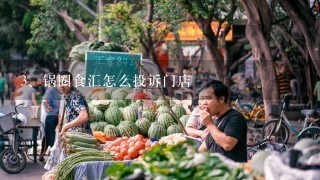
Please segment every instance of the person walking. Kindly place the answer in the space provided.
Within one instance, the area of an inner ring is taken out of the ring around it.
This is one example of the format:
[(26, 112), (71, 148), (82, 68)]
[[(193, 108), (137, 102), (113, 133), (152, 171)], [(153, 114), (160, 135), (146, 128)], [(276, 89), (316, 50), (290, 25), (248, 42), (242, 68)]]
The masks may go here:
[(48, 147), (53, 147), (55, 140), (56, 135), (55, 132), (56, 127), (58, 124), (58, 119), (60, 102), (61, 96), (60, 98), (60, 93), (54, 82), (53, 82), (48, 85), (50, 86), (46, 91), (43, 97), (42, 102), (43, 105), (45, 109), (46, 115), (47, 113), (45, 120), (45, 135), (43, 138), (42, 143), (41, 154), (39, 158), (39, 161), (43, 162), (44, 160), (44, 155)]
[(5, 78), (6, 77), (4, 77), (2, 72), (0, 72), (0, 98), (2, 106), (4, 106), (4, 102), (5, 92), (6, 92), (8, 87), (7, 86), (7, 82)]
[(23, 99), (24, 105), (25, 107), (30, 106), (38, 106), (39, 104), (36, 98), (36, 91), (35, 89), (37, 81), (37, 78), (32, 77), (34, 78), (30, 78), (29, 83), (29, 85), (25, 85), (23, 88), (22, 101)]
[(319, 111), (320, 107), (320, 79), (318, 76), (317, 78), (317, 82), (314, 88), (314, 96), (317, 96), (316, 106), (316, 110), (317, 108)]

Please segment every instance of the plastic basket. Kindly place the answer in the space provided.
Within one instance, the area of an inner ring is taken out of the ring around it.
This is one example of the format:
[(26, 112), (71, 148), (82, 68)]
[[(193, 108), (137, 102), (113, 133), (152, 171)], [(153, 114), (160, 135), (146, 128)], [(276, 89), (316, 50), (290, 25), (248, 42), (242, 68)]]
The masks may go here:
[(1, 135), (5, 134), (14, 128), (14, 121), (11, 113), (8, 114), (4, 116), (0, 117), (0, 133)]

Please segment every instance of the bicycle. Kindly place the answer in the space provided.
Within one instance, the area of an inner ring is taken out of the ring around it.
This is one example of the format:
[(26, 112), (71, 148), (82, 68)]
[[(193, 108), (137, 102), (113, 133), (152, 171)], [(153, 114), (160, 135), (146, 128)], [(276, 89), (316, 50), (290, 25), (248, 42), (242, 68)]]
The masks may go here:
[[(240, 104), (238, 100), (236, 100), (236, 101), (232, 103), (233, 108), (235, 109), (242, 114), (247, 121), (248, 129), (248, 133), (250, 133), (253, 141), (256, 142), (260, 141), (262, 139), (261, 134), (261, 130), (264, 125), (265, 119), (265, 113), (263, 105), (258, 105), (262, 103), (255, 102), (252, 108), (250, 104), (250, 107), (251, 108), (243, 108), (249, 106), (248, 104)], [(257, 136), (256, 134), (255, 136), (253, 131), (257, 131)]]
[[(314, 110), (310, 109), (303, 109), (302, 112), (305, 116), (303, 128), (302, 129), (298, 129), (293, 126), (289, 121), (286, 115), (286, 111), (288, 108), (290, 99), (290, 95), (285, 95), (285, 96), (281, 103), (281, 111), (279, 119), (275, 119), (271, 120), (264, 125), (262, 131), (262, 135), (265, 139), (272, 136), (276, 137), (278, 143), (279, 142), (287, 143), (289, 139), (289, 133), (290, 133), (289, 129), (294, 132), (298, 134), (297, 136), (299, 140), (303, 138), (311, 138), (316, 141), (320, 142), (320, 127), (316, 126), (315, 121), (310, 121), (310, 117), (314, 112)], [(309, 121), (311, 123), (308, 125)], [(267, 135), (265, 133), (269, 132)]]
[(22, 105), (24, 104), (19, 104), (14, 107), (15, 112), (6, 114), (5, 116), (1, 117), (0, 116), (0, 121), (1, 133), (4, 135), (8, 135), (9, 143), (9, 147), (3, 150), (0, 155), (0, 165), (2, 169), (6, 172), (11, 174), (15, 174), (20, 172), (26, 167), (27, 161), (27, 157), (25, 152), (22, 148), (21, 143), (24, 139), (19, 135), (19, 131), (17, 125), (21, 122), (17, 117), (18, 113), (17, 111), (17, 107)]

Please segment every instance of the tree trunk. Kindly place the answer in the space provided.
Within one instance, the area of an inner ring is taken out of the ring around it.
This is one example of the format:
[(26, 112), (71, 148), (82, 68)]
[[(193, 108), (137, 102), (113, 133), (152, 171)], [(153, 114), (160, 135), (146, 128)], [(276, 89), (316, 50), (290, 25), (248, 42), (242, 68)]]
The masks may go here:
[(266, 122), (273, 118), (269, 115), (272, 113), (272, 105), (278, 105), (278, 99), (279, 97), (277, 80), (273, 62), (272, 60), (273, 58), (270, 49), (268, 41), (268, 37), (270, 32), (271, 26), (270, 12), (268, 10), (268, 5), (266, 1), (261, 2), (254, 0), (241, 0), (240, 3), (244, 8), (246, 12), (248, 19), (246, 27), (246, 35), (251, 45), (257, 68), (260, 75), (261, 80), (264, 103)]
[(320, 56), (319, 44), (320, 38), (320, 18), (315, 19), (311, 13), (311, 12), (310, 8), (302, 8), (302, 6), (298, 1), (284, 0), (279, 1), (279, 2), (282, 8), (287, 14), (294, 23), (298, 26), (304, 37), (310, 57), (314, 65), (318, 75), (320, 75), (320, 60), (319, 62)]

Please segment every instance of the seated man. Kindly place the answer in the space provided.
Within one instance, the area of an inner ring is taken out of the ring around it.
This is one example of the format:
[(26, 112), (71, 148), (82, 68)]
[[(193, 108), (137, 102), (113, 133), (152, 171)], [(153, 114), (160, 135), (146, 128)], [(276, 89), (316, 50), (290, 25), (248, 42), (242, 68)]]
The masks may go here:
[[(209, 132), (209, 133), (206, 139), (202, 144), (199, 149), (200, 153), (201, 152), (209, 150), (211, 152), (215, 153), (219, 153), (237, 162), (247, 162), (247, 150), (246, 146), (247, 138), (247, 126), (245, 118), (238, 112), (230, 108), (227, 103), (228, 99), (229, 92), (228, 87), (224, 85), (221, 81), (211, 80), (203, 85), (199, 96), (199, 100), (203, 107), (203, 110), (200, 110), (200, 122), (206, 126)], [(218, 118), (216, 120), (212, 120), (212, 116), (216, 116)]]

